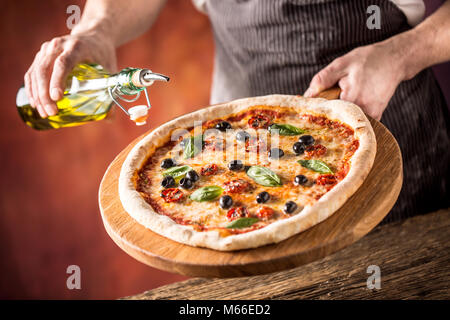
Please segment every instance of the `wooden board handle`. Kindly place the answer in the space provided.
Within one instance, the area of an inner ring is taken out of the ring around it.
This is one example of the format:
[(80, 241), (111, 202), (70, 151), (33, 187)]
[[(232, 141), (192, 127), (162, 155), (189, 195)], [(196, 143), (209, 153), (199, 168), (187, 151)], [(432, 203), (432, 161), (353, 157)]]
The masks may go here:
[(317, 97), (318, 97), (330, 100), (339, 99), (341, 91), (340, 87), (338, 86), (336, 86), (329, 89), (323, 91), (319, 93)]

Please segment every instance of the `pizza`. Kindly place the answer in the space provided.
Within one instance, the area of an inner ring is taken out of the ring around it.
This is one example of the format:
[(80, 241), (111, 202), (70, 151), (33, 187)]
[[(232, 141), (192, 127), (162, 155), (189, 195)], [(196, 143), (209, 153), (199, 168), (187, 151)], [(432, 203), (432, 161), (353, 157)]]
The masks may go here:
[(123, 164), (119, 179), (119, 195), (124, 208), (138, 223), (163, 236), (184, 244), (226, 251), (253, 248), (282, 241), (315, 225), (333, 214), (361, 185), (372, 167), (376, 151), (376, 140), (370, 122), (358, 106), (346, 101), (285, 95), (270, 95), (242, 99), (205, 108), (175, 119), (155, 129), (133, 147)]

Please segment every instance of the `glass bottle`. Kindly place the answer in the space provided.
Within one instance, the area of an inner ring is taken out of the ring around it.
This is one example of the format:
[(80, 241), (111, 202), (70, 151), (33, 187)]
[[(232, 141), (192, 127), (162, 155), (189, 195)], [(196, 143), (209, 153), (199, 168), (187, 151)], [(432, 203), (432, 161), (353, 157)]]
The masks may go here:
[[(36, 109), (31, 107), (24, 86), (20, 88), (17, 94), (16, 103), (19, 114), (25, 123), (32, 128), (39, 130), (54, 129), (81, 125), (93, 121), (99, 121), (106, 117), (114, 102), (134, 121), (138, 124), (145, 123), (148, 108), (150, 108), (146, 87), (151, 85), (155, 80), (168, 82), (169, 78), (146, 69), (128, 68), (122, 70), (116, 74), (110, 74), (99, 65), (93, 64), (77, 64), (67, 78), (63, 98), (56, 102), (59, 111), (56, 115), (45, 118), (40, 117)], [(118, 100), (132, 102), (136, 100), (143, 89), (145, 93), (148, 105), (147, 109), (140, 106), (127, 110), (123, 108)], [(124, 96), (136, 96), (130, 99)]]

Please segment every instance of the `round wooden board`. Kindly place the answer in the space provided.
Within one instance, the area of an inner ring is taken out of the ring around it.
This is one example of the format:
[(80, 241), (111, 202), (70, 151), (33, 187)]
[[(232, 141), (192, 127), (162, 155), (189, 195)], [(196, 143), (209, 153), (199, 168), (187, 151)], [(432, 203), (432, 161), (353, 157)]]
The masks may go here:
[(259, 248), (229, 252), (223, 252), (181, 244), (159, 235), (140, 225), (126, 213), (121, 204), (118, 192), (118, 180), (122, 164), (130, 150), (142, 137), (138, 138), (121, 152), (109, 166), (100, 184), (99, 197), (99, 204), (103, 222), (108, 233), (118, 246), (137, 260), (156, 268), (189, 276), (210, 277), (233, 277), (263, 274), (296, 267), (324, 257), (355, 242), (366, 234), (380, 222), (393, 206), (399, 194), (402, 184), (402, 160), (399, 146), (390, 132), (379, 121), (371, 120), (377, 139), (377, 154), (372, 170), (358, 191), (333, 215), (321, 223), (303, 232), (277, 244), (267, 245)]

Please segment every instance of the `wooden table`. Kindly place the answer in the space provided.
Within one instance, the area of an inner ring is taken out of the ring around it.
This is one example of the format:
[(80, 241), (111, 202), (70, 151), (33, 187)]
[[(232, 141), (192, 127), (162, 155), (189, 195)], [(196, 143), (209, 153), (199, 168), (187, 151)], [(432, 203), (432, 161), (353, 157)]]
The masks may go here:
[[(450, 299), (450, 208), (425, 215), (411, 218), (406, 220), (377, 227), (361, 240), (346, 248), (321, 260), (290, 270), (252, 277), (223, 279), (215, 279), (195, 278), (185, 281), (168, 285), (126, 298), (142, 300), (147, 299)], [(378, 265), (381, 271), (381, 289), (367, 289), (368, 268), (371, 265)]]

